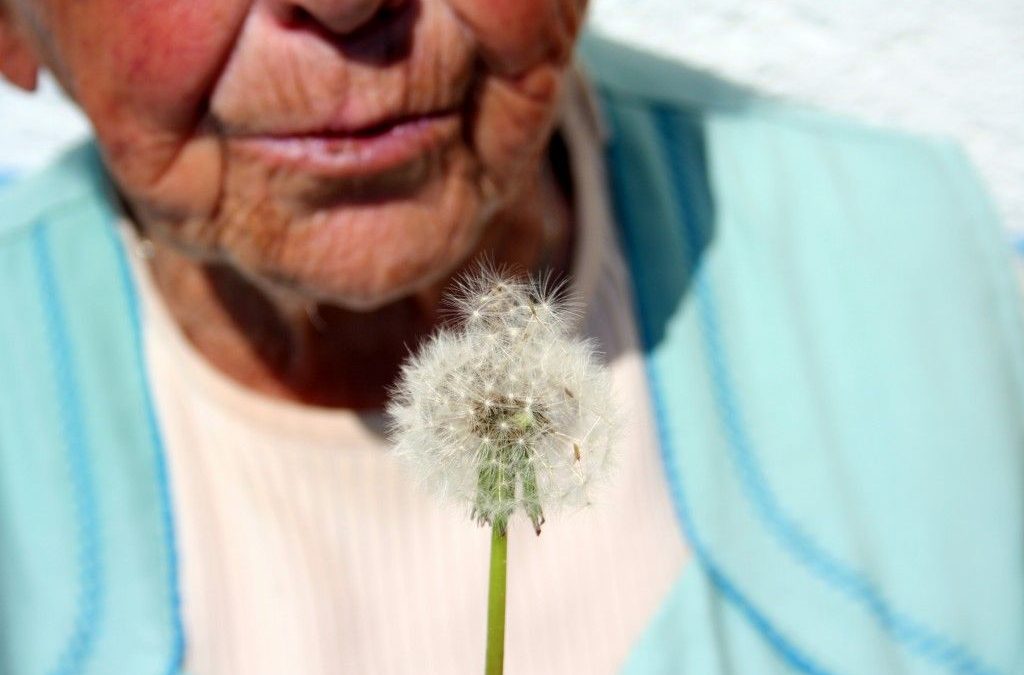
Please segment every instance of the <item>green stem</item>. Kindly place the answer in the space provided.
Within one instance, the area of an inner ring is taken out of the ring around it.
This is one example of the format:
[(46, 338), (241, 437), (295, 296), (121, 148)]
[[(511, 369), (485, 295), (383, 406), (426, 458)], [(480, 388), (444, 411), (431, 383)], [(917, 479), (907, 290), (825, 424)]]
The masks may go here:
[(502, 525), (496, 524), (492, 528), (488, 613), (486, 660), (485, 675), (501, 675), (503, 671), (505, 626), (506, 588), (507, 548), (507, 533)]

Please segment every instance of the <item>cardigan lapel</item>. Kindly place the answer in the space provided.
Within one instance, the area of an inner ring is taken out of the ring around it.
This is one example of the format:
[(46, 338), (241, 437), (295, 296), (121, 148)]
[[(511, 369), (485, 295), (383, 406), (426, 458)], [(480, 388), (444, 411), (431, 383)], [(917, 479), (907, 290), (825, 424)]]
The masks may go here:
[[(992, 212), (959, 154), (952, 147), (869, 129), (765, 102), (709, 99), (703, 106), (677, 98), (664, 64), (645, 69), (642, 56), (607, 57), (591, 44), (610, 128), (609, 171), (621, 233), (633, 277), (666, 474), (682, 528), (699, 564), (689, 566), (629, 664), (632, 672), (931, 672), (974, 673), (1017, 672), (1024, 629), (1023, 510), (1019, 506), (1024, 489), (1024, 342), (1019, 297)], [(661, 71), (658, 87), (643, 77)], [(956, 499), (961, 485), (972, 500)]]
[(0, 403), (0, 488), (0, 592), (4, 645), (0, 670), (13, 673), (169, 673), (179, 669), (182, 649), (173, 537), (161, 443), (142, 364), (137, 309), (95, 148), (86, 145), (63, 158), (53, 169), (18, 184), (4, 196), (6, 232), (0, 243), (0, 286), (9, 292), (0, 310), (0, 334), (12, 348), (0, 362), (0, 380), (5, 384)]

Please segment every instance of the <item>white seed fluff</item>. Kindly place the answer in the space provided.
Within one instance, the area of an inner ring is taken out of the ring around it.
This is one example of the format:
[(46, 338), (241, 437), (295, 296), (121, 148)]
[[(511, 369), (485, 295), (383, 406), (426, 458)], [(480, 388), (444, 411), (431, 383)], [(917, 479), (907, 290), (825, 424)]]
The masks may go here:
[(560, 509), (589, 505), (591, 489), (610, 469), (613, 439), (611, 386), (607, 369), (600, 365), (592, 343), (571, 336), (574, 307), (545, 281), (519, 282), (487, 267), (462, 280), (449, 302), (455, 313), (455, 327), (436, 332), (404, 366), (388, 409), (395, 454), (406, 461), (419, 480), (440, 495), (467, 505), (478, 522), (503, 528), (514, 514), (525, 513), (539, 534), (545, 515)]

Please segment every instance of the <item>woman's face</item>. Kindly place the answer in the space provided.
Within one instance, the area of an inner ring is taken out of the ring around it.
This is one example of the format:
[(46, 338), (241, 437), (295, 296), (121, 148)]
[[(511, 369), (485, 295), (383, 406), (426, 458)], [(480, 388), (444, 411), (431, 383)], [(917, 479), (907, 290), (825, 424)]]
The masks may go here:
[(29, 0), (7, 0), (32, 39), (37, 56), (50, 67), (92, 121), (106, 162), (134, 214), (155, 236), (173, 241), (197, 256), (229, 262), (251, 278), (344, 306), (370, 309), (449, 273), (474, 250), (490, 217), (516, 196), (535, 172), (553, 121), (561, 81), (586, 0)]

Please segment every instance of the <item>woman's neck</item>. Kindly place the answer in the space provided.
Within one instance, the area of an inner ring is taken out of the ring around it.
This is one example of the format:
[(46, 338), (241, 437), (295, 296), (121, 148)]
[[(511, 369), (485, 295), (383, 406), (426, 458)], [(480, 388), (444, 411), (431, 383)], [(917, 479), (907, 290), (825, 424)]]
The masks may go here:
[[(290, 300), (258, 287), (228, 265), (199, 262), (187, 257), (168, 244), (154, 242), (150, 268), (158, 290), (175, 321), (196, 350), (220, 371), (249, 389), (273, 397), (328, 407), (362, 409), (381, 408), (409, 350), (435, 329), (439, 321), (439, 303), (451, 276), (410, 296), (369, 312), (357, 312), (326, 304)], [(477, 251), (499, 263), (534, 272), (546, 266), (563, 275), (570, 267), (572, 216), (570, 202), (550, 171), (543, 171), (533, 187), (493, 219)]]

